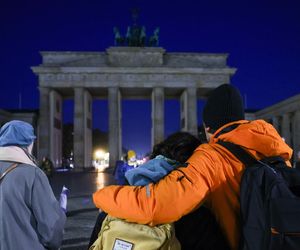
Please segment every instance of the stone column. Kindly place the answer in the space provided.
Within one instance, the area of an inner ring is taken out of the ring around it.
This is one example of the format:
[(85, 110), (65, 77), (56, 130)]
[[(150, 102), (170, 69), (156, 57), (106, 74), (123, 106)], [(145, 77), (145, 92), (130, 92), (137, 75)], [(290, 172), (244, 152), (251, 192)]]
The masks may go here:
[(157, 87), (153, 89), (152, 94), (152, 116), (151, 114), (152, 120), (152, 147), (156, 144), (164, 140), (164, 89), (160, 87)]
[(49, 128), (50, 134), (49, 132), (50, 138), (49, 137), (50, 145), (49, 155), (55, 167), (61, 167), (62, 163), (62, 98), (60, 94), (56, 91), (51, 89), (50, 94), (50, 117)]
[(38, 132), (38, 142), (37, 140), (38, 146), (38, 160), (41, 161), (43, 157), (47, 156), (48, 158), (50, 155), (50, 143), (49, 136), (50, 134), (49, 127), (50, 111), (49, 106), (50, 102), (49, 100), (49, 96), (50, 88), (41, 87), (39, 88), (40, 96), (40, 106), (39, 110), (40, 114), (39, 113)]
[(108, 89), (108, 95), (109, 117), (109, 165), (112, 169), (115, 165), (116, 161), (121, 159), (122, 152), (121, 147), (122, 149), (121, 126), (121, 95), (118, 87), (112, 87)]
[(186, 131), (194, 135), (197, 135), (198, 131), (197, 126), (197, 89), (195, 88), (186, 88), (181, 95), (180, 100), (180, 106), (181, 104), (180, 111), (181, 129), (182, 131)]
[(92, 100), (91, 96), (88, 91), (84, 90), (84, 88), (79, 87), (74, 89), (75, 93), (74, 98), (74, 138), (73, 136), (74, 144), (74, 155), (75, 167), (79, 168), (84, 167), (91, 167), (92, 161), (92, 104)]
[(290, 144), (291, 140), (290, 139), (291, 134), (290, 131), (290, 118), (289, 113), (285, 113), (283, 116), (282, 123), (282, 137), (284, 137), (286, 143), (291, 146)]
[(84, 167), (91, 167), (92, 165), (92, 117), (92, 102), (93, 100), (91, 95), (88, 91), (84, 91), (84, 151)]
[(277, 116), (273, 116), (272, 119), (272, 123), (274, 127), (277, 131), (279, 133), (280, 133), (279, 128), (279, 120)]
[(83, 113), (84, 103), (83, 88), (74, 88), (74, 132), (73, 136), (74, 156), (74, 166), (75, 168), (79, 168), (84, 166), (84, 141), (83, 136), (84, 124)]

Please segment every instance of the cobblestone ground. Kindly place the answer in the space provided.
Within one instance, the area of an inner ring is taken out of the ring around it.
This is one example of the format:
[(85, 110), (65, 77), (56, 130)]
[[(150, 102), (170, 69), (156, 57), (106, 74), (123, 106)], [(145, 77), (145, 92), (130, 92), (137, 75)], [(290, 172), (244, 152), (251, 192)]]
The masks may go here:
[(63, 243), (61, 249), (64, 250), (86, 250), (88, 245), (90, 236), (98, 214), (98, 209), (93, 205), (92, 198), (92, 193), (106, 185), (113, 184), (114, 180), (112, 174), (107, 173), (89, 172), (86, 171), (82, 172), (63, 172), (55, 173), (50, 179), (50, 183), (52, 187), (53, 191), (58, 199), (63, 185), (65, 185), (69, 190), (67, 213), (67, 220), (64, 231)]

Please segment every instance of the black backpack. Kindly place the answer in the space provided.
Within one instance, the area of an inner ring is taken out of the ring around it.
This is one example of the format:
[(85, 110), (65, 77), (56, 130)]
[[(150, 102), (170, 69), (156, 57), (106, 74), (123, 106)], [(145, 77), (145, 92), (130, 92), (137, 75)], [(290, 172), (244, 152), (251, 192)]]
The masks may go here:
[(229, 142), (219, 141), (218, 143), (235, 155), (246, 167), (242, 177), (240, 189), (241, 221), (241, 231), (240, 250), (300, 250), (300, 170), (288, 167), (285, 162), (281, 157), (273, 157), (257, 160), (241, 147), (235, 144)]

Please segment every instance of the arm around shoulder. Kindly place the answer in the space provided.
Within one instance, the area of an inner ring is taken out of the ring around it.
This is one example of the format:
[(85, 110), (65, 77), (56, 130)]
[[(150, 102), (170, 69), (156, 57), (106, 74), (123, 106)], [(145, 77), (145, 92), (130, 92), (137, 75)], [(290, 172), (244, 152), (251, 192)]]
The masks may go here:
[(111, 215), (132, 222), (144, 224), (154, 225), (173, 222), (177, 220), (194, 209), (196, 207), (203, 201), (209, 189), (207, 182), (203, 176), (197, 172), (197, 167), (190, 164), (186, 167), (183, 167), (173, 171), (159, 182), (142, 187), (124, 186), (110, 186), (102, 189), (94, 193), (93, 198), (95, 205)]

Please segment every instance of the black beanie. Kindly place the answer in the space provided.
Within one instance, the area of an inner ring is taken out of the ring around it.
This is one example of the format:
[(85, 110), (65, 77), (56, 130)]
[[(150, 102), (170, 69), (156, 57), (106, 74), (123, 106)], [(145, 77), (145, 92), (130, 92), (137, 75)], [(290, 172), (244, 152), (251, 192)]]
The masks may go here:
[(218, 87), (212, 91), (211, 91), (209, 95), (206, 103), (203, 110), (203, 119), (205, 126), (210, 128), (216, 130), (226, 124), (234, 121), (243, 120), (244, 118), (244, 110), (243, 101), (240, 93), (238, 89), (231, 85), (227, 84), (223, 84)]

